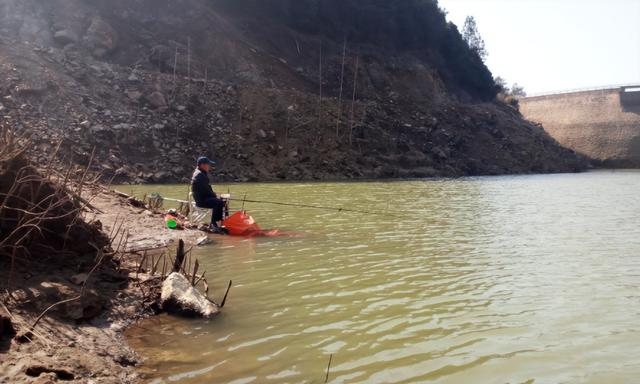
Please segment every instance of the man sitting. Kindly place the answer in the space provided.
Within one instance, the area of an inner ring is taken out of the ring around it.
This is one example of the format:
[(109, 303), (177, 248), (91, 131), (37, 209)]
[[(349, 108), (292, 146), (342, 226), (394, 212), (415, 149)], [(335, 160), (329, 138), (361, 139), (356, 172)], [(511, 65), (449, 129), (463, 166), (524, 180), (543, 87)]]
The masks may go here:
[(211, 187), (208, 175), (215, 163), (206, 157), (200, 157), (197, 162), (197, 167), (193, 174), (191, 182), (192, 194), (198, 208), (205, 208), (212, 209), (212, 218), (211, 223), (208, 229), (213, 233), (222, 234), (227, 233), (222, 226), (224, 203), (216, 194)]

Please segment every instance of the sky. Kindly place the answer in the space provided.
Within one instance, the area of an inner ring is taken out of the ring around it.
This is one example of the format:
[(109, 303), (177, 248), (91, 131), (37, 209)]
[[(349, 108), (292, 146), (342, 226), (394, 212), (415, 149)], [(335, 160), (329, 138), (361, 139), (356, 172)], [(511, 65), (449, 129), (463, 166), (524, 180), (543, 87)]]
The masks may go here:
[(465, 18), (470, 15), (475, 17), (481, 35), (485, 41), (488, 53), (487, 64), (494, 75), (506, 79), (509, 84), (518, 83), (530, 94), (622, 84), (640, 84), (640, 0), (439, 0), (440, 6), (448, 12), (447, 18), (462, 30)]

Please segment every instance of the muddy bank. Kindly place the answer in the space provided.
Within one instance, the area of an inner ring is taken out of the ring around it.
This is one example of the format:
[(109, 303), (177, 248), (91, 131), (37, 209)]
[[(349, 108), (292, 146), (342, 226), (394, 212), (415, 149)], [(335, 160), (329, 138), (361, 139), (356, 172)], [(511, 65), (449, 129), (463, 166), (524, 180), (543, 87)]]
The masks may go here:
[[(170, 231), (164, 227), (162, 214), (132, 205), (130, 200), (99, 186), (91, 186), (64, 181), (51, 169), (37, 170), (20, 158), (5, 160), (1, 155), (14, 156), (0, 149), (0, 227), (0, 383), (133, 383), (139, 380), (134, 368), (139, 360), (125, 342), (122, 334), (127, 325), (157, 312), (158, 290), (163, 278), (150, 275), (151, 264), (159, 265), (162, 252), (168, 253), (179, 238), (193, 244), (202, 234), (195, 230)], [(143, 256), (152, 261), (143, 262)]]

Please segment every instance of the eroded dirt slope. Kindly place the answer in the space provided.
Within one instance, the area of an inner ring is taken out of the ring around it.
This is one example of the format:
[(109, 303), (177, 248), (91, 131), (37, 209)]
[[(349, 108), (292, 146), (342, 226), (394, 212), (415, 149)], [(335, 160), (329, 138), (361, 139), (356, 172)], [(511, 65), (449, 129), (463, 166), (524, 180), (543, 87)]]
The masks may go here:
[(472, 61), (450, 60), (438, 53), (457, 41), (443, 19), (434, 21), (450, 43), (439, 41), (439, 50), (427, 48), (437, 43), (425, 41), (425, 49), (397, 49), (361, 41), (345, 41), (289, 25), (269, 15), (228, 9), (220, 1), (200, 0), (162, 1), (5, 0), (0, 5), (0, 115), (18, 131), (34, 134), (34, 157), (44, 159), (62, 141), (58, 159), (86, 165), (94, 147), (97, 153), (93, 168), (120, 182), (176, 182), (188, 177), (196, 157), (206, 153), (220, 163), (218, 178), (227, 180), (326, 179), (442, 176), (575, 171), (586, 169), (586, 161), (560, 146), (539, 127), (524, 121), (515, 109), (481, 98), (471, 84), (463, 83), (455, 76)]

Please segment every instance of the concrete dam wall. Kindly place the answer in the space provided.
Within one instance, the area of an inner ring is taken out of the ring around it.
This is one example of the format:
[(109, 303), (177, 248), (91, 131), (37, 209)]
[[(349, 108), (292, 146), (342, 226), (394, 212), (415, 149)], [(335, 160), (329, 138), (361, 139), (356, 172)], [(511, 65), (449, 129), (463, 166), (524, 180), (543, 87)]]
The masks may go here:
[(564, 146), (595, 159), (603, 161), (611, 165), (630, 166), (640, 166), (640, 85), (608, 89), (576, 92), (523, 98), (520, 102), (520, 112), (529, 120), (542, 124), (547, 132)]

